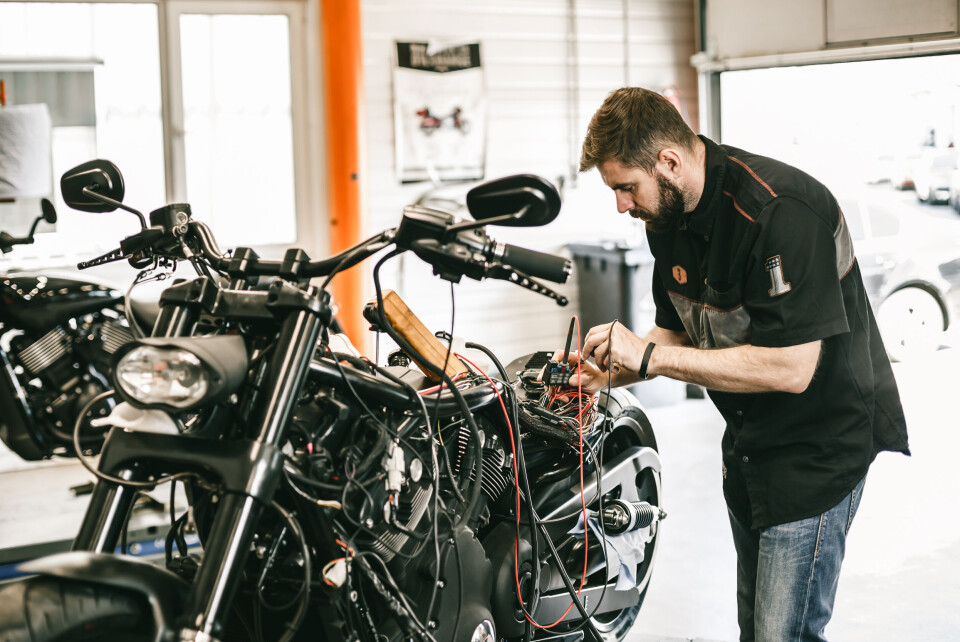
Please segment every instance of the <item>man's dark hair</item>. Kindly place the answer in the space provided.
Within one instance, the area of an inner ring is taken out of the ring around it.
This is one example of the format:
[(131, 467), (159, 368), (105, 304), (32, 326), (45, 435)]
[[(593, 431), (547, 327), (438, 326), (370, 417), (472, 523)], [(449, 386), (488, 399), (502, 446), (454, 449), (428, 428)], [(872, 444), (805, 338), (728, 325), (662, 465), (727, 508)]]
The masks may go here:
[(609, 160), (617, 160), (625, 166), (640, 168), (652, 174), (661, 150), (671, 146), (681, 146), (689, 150), (694, 150), (697, 138), (674, 105), (658, 93), (638, 87), (624, 87), (611, 92), (591, 119), (582, 147), (580, 171), (585, 172)]

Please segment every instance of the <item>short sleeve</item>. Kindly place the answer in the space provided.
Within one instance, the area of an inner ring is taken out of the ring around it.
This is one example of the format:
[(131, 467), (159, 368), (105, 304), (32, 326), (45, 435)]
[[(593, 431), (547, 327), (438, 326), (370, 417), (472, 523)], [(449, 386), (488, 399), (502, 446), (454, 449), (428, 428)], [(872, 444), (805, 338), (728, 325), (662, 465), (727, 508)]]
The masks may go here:
[(659, 270), (655, 268), (653, 271), (652, 284), (652, 290), (654, 302), (656, 307), (655, 318), (655, 323), (658, 327), (669, 330), (679, 332), (687, 332), (668, 293), (662, 281)]
[(782, 197), (773, 202), (758, 218), (761, 229), (748, 262), (744, 294), (744, 304), (752, 319), (751, 343), (758, 346), (783, 347), (811, 342), (847, 332), (849, 328), (841, 288), (841, 275), (838, 271), (834, 219), (816, 212), (799, 200)]

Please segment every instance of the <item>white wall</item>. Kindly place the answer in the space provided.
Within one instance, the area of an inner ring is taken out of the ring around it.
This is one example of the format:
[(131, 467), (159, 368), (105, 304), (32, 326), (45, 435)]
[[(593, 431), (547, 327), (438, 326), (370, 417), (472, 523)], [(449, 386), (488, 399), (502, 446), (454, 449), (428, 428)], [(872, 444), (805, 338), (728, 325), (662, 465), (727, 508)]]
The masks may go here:
[[(698, 123), (695, 71), (688, 61), (696, 49), (693, 0), (540, 0), (436, 1), (365, 0), (362, 6), (366, 124), (364, 195), (365, 199), (365, 230), (369, 233), (397, 225), (404, 205), (412, 202), (428, 188), (428, 184), (399, 185), (395, 171), (391, 83), (392, 46), (395, 40), (457, 39), (480, 42), (489, 108), (486, 178), (532, 172), (555, 182), (565, 176), (564, 205), (558, 220), (543, 229), (490, 228), (488, 232), (497, 239), (545, 251), (563, 253), (566, 243), (604, 238), (639, 238), (643, 233), (628, 217), (616, 213), (612, 191), (603, 186), (596, 171), (571, 178), (570, 169), (578, 164), (580, 143), (590, 117), (609, 91), (629, 83), (660, 91), (672, 84), (680, 90), (688, 123)], [(577, 312), (576, 276), (560, 288), (572, 301), (565, 309), (547, 299), (507, 283), (463, 281), (456, 289), (455, 335), (490, 346), (505, 360), (533, 350), (560, 348), (571, 316)], [(383, 266), (383, 286), (395, 289), (431, 330), (450, 329), (450, 284), (431, 275), (429, 268), (411, 255)], [(575, 7), (576, 93), (569, 94), (567, 58), (571, 3)], [(624, 70), (624, 31), (629, 41), (629, 66)]]

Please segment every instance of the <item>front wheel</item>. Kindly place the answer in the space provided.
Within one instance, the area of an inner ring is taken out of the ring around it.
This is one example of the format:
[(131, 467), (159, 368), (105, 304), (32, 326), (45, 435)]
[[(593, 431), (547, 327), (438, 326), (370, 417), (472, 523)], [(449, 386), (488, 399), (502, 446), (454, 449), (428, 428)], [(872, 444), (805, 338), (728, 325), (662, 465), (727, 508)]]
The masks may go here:
[(153, 619), (145, 601), (139, 596), (112, 588), (54, 577), (39, 576), (7, 585), (0, 589), (0, 642), (112, 642), (121, 640), (125, 642), (146, 642), (154, 639)]
[(943, 310), (937, 298), (929, 291), (916, 287), (907, 287), (894, 292), (881, 303), (876, 319), (888, 353), (894, 361), (905, 361), (935, 352), (939, 348), (946, 325)]

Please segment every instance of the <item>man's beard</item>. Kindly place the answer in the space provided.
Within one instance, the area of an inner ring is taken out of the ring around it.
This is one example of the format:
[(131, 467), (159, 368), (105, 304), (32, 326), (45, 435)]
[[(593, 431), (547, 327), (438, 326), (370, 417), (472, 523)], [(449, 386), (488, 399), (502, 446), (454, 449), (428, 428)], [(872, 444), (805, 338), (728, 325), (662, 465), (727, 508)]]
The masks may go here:
[(658, 188), (658, 204), (656, 213), (641, 212), (635, 209), (628, 211), (633, 218), (645, 220), (646, 228), (653, 233), (661, 234), (675, 230), (679, 227), (685, 208), (683, 195), (679, 188), (659, 172), (656, 177)]

